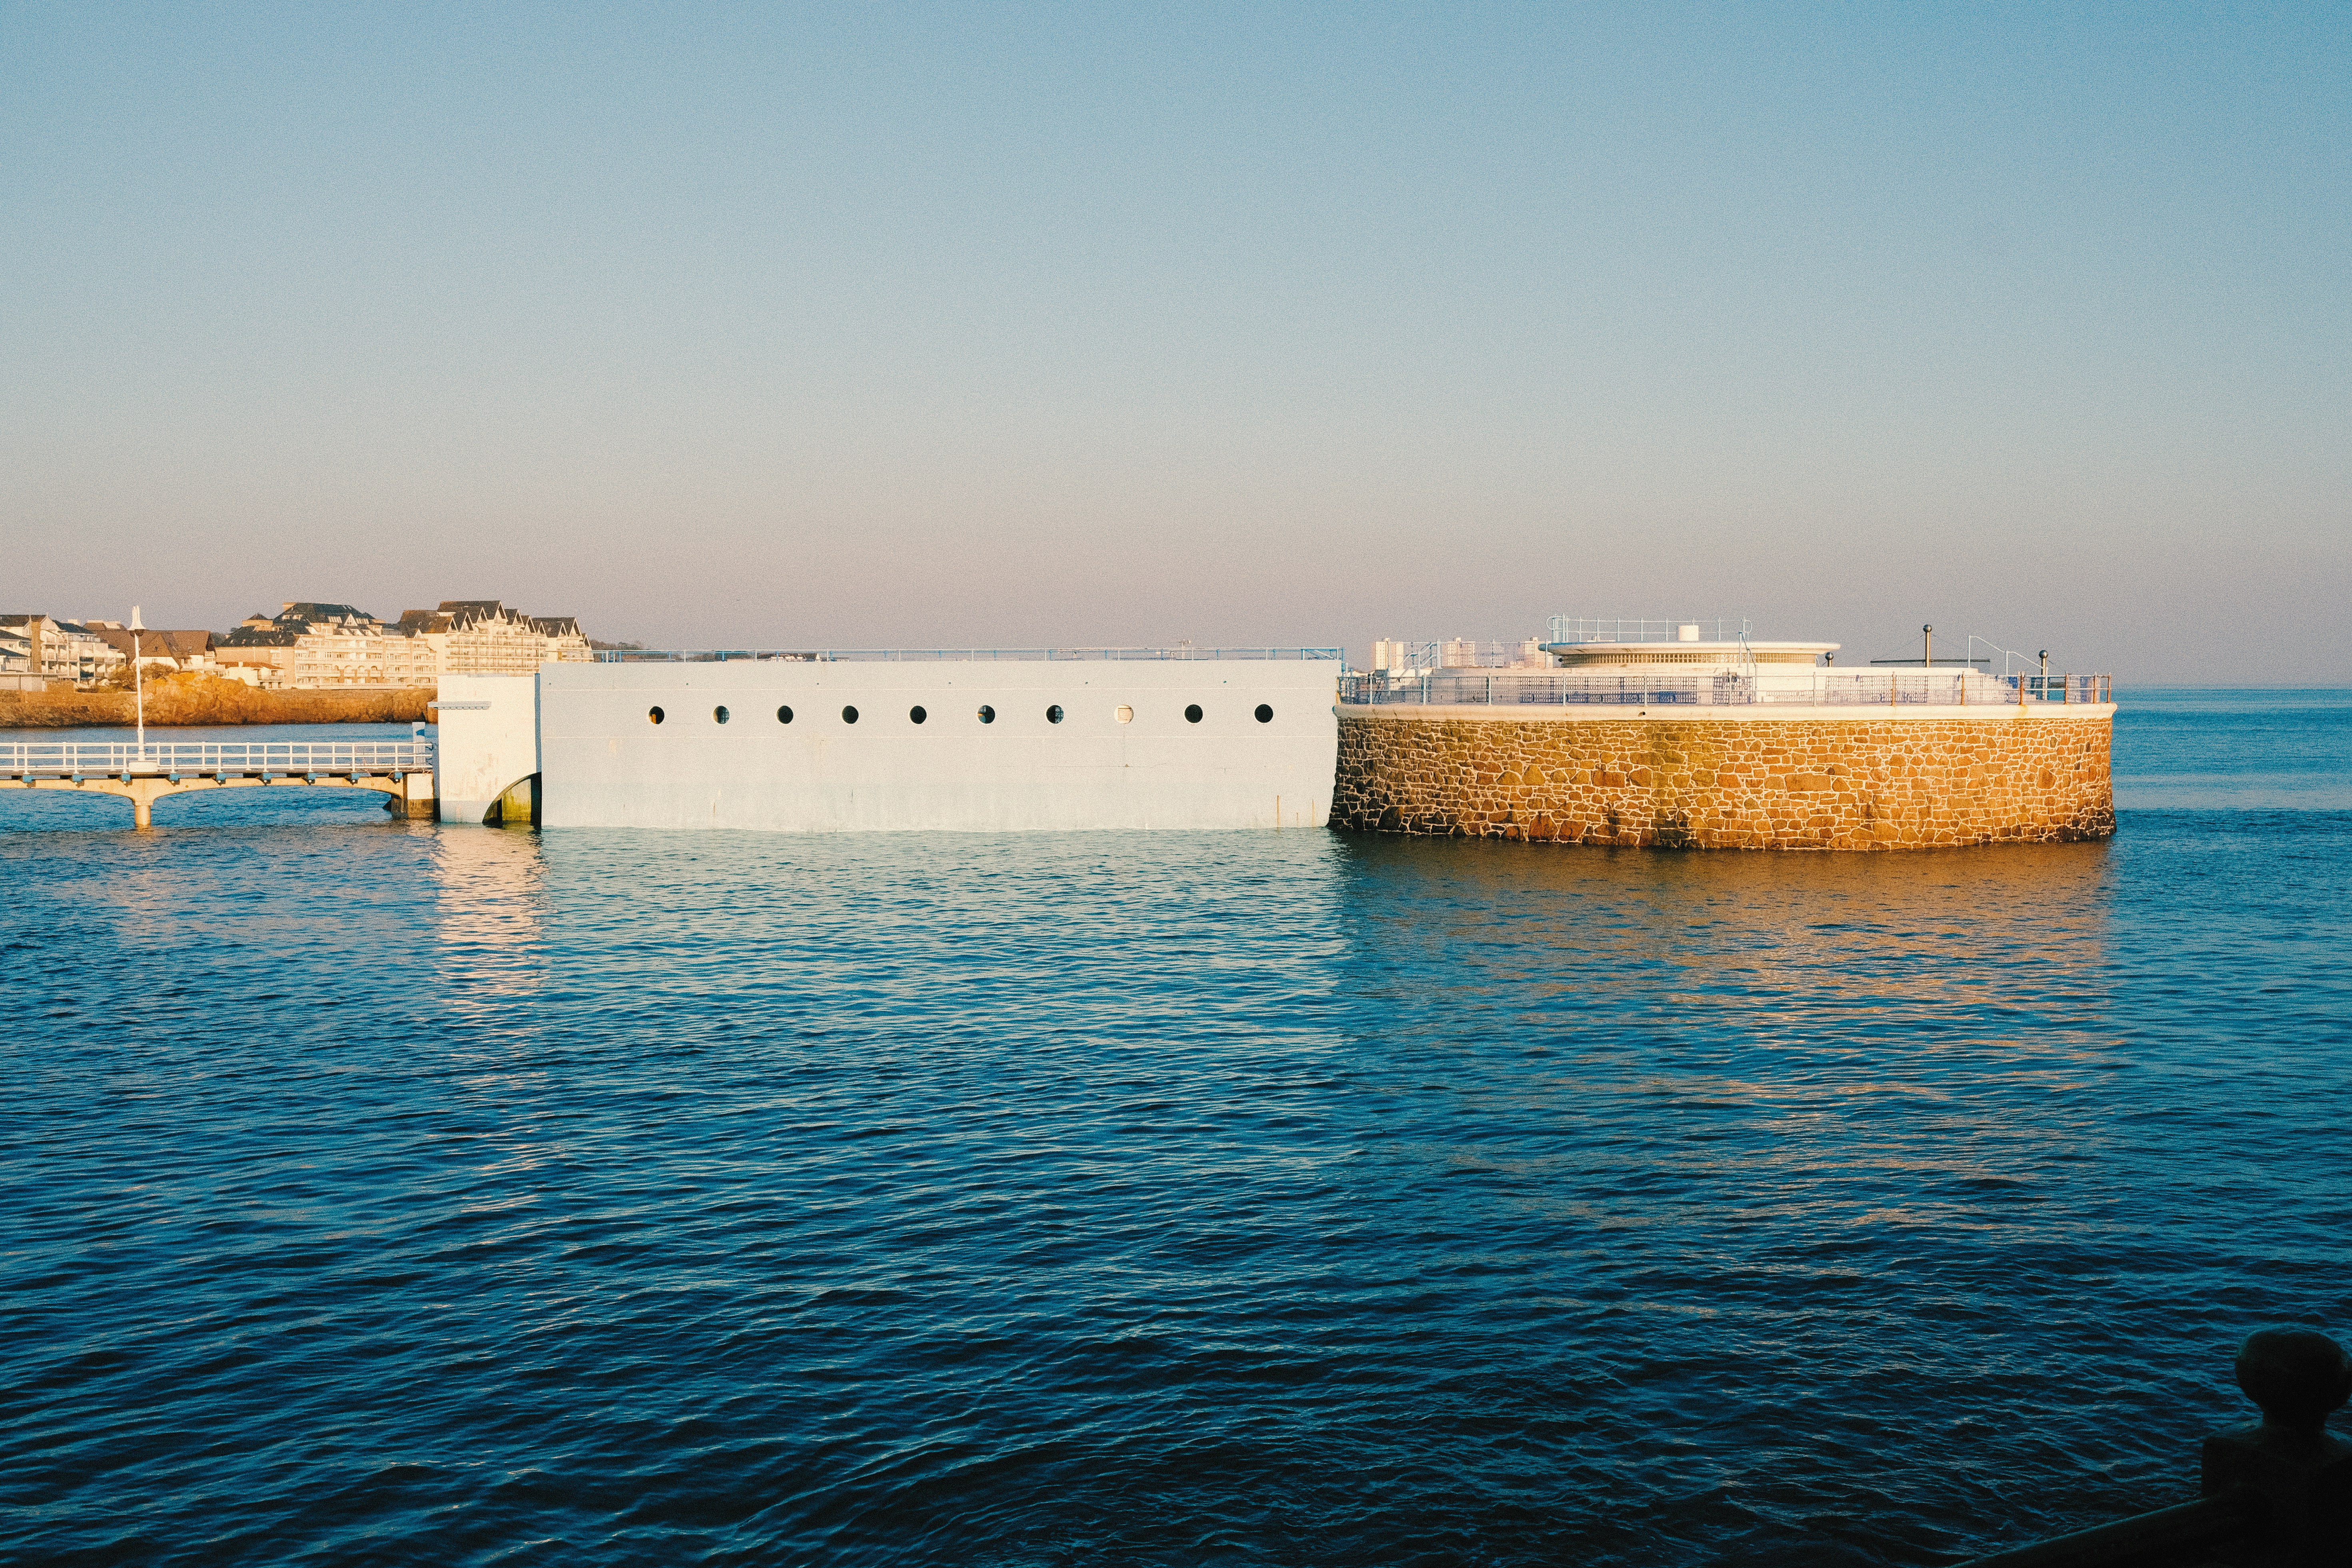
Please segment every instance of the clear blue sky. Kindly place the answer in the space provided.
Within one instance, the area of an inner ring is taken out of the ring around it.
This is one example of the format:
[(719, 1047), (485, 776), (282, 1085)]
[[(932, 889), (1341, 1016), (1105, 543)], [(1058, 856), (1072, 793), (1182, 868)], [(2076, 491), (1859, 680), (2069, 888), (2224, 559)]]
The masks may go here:
[(1347, 643), (1387, 636), (1521, 637), (1549, 614), (1752, 616), (1764, 635), (1841, 638), (1854, 658), (1907, 651), (1925, 620), (2136, 677), (2352, 682), (2352, 6), (1317, 7), (118, 6), (82, 3), (0, 7), (0, 606), (215, 626), (284, 599), (349, 600), (387, 615), (446, 597), (494, 596), (656, 644)]

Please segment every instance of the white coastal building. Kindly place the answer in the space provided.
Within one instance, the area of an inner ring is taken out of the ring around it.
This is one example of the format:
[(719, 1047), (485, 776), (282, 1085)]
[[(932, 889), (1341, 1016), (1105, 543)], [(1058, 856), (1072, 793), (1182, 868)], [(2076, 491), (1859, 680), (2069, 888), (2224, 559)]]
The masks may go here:
[(1611, 679), (1674, 691), (1687, 689), (1691, 701), (1749, 701), (1802, 698), (1817, 692), (1841, 643), (1753, 640), (1745, 636), (1708, 637), (1702, 623), (1675, 624), (1670, 637), (1622, 638), (1612, 636), (1544, 643), (1540, 651), (1550, 658), (1552, 671), (1584, 681), (1604, 684)]
[(1864, 666), (1838, 666), (1839, 642), (1758, 640), (1744, 622), (1578, 620), (1556, 616), (1549, 640), (1521, 644), (1515, 658), (1497, 644), (1475, 663), (1455, 658), (1469, 643), (1376, 643), (1374, 668), (1345, 677), (1341, 701), (1348, 705), (1569, 707), (1634, 705), (1638, 708), (1892, 705), (1969, 707), (2044, 699), (2063, 703), (2091, 700), (2105, 679), (2050, 675), (2021, 654), (2005, 653), (1998, 675), (1985, 658), (1936, 658), (1931, 637), (1916, 658), (1874, 660)]
[(88, 626), (38, 613), (0, 614), (0, 673), (42, 680), (86, 684), (121, 668), (125, 658)]
[(1226, 651), (1186, 648), (919, 654), (630, 655), (626, 662), (543, 663), (530, 676), (445, 676), (440, 684), (437, 795), (445, 822), (532, 819), (548, 827), (745, 828), (781, 831), (1234, 828), (1323, 826), (1328, 815), (1337, 742), (1338, 649)]

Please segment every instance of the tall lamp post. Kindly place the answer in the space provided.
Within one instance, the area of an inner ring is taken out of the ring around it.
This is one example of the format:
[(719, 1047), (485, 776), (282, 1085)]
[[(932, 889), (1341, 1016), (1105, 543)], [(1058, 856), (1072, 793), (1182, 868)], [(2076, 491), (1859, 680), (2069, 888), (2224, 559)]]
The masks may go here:
[(134, 674), (135, 717), (138, 752), (142, 763), (145, 757), (143, 729), (143, 678), (141, 666), (139, 635), (143, 629), (140, 606), (133, 605), (131, 619), (127, 629), (131, 632), (133, 640), (132, 659)]

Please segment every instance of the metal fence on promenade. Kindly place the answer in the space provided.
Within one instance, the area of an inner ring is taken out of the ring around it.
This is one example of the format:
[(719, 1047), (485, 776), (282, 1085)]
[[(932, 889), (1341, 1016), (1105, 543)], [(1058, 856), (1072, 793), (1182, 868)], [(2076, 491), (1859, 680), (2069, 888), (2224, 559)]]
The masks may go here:
[(1133, 647), (809, 649), (598, 649), (595, 658), (604, 663), (690, 663), (743, 661), (808, 662), (914, 662), (1035, 661), (1343, 660), (1345, 649), (1335, 647)]
[(420, 736), (400, 741), (206, 742), (0, 742), (0, 777), (60, 777), (144, 775), (193, 776), (339, 777), (428, 773), (434, 768), (434, 742)]
[(1616, 643), (1678, 640), (1682, 629), (1690, 627), (1697, 639), (1716, 641), (1745, 641), (1751, 630), (1750, 621), (1743, 617), (1714, 618), (1688, 617), (1648, 618), (1588, 617), (1554, 615), (1549, 618), (1546, 640), (1552, 643)]
[(2000, 676), (1976, 671), (1817, 669), (1800, 677), (1777, 675), (1762, 682), (1742, 670), (1651, 674), (1639, 669), (1597, 673), (1458, 669), (1399, 678), (1377, 673), (1342, 675), (1339, 700), (1347, 705), (1457, 705), (1560, 707), (1601, 704), (1646, 708), (1779, 705), (1798, 706), (1937, 706), (2091, 704), (2113, 700), (2111, 675)]

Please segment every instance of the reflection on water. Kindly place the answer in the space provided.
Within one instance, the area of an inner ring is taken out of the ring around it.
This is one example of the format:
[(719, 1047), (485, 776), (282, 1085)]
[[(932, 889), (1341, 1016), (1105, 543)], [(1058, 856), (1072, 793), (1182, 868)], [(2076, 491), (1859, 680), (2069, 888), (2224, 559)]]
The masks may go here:
[(545, 862), (536, 834), (525, 829), (448, 831), (435, 836), (427, 868), (436, 908), (430, 931), (440, 953), (433, 972), (450, 1009), (478, 1015), (534, 993), (544, 982), (551, 958), (546, 950)]
[(2100, 1030), (2110, 866), (2101, 846), (2022, 846), (1984, 858), (1963, 851), (1875, 858), (1865, 867), (1839, 858), (1760, 855), (1514, 854), (1448, 844), (1427, 855), (1401, 843), (1350, 839), (1348, 894), (1361, 932), (1401, 951), (1445, 944), (1469, 984), (1511, 1007), (1515, 1017), (1494, 1022), (1566, 1038), (1582, 1023), (1682, 1031), (1765, 1028), (1776, 1040), (1871, 1027), (1868, 1008), (1899, 1007), (1906, 1031), (1963, 1020), (1973, 1029), (2014, 1009), (2031, 1014), (2047, 1048), (2052, 1032), (2095, 1037)]
[(7, 1099), (12, 1482), (37, 1555), (263, 1563), (559, 1555), (571, 1562), (1927, 1563), (2169, 1500), (2192, 1489), (2194, 1439), (2236, 1412), (2226, 1347), (2256, 1321), (2352, 1321), (2341, 1260), (2352, 1180), (2335, 1151), (2352, 1105), (2339, 911), (2352, 897), (2352, 814), (2128, 811), (2114, 841), (1886, 856), (1683, 855), (1314, 834), (799, 836), (441, 830), (291, 792), (143, 834), (0, 821), (0, 881), (26, 921), (0, 934)]
[[(2111, 1005), (2118, 978), (2106, 952), (2116, 873), (2108, 843), (2017, 847), (1981, 859), (1966, 851), (1908, 857), (1663, 856), (1627, 851), (1564, 855), (1519, 846), (1351, 839), (1349, 895), (1370, 942), (1357, 954), (1361, 1000), (1378, 1009), (1381, 1034), (1515, 1043), (1530, 1064), (1511, 1090), (1520, 1109), (1582, 1125), (1591, 1135), (1512, 1168), (1552, 1181), (1631, 1182), (1643, 1195), (1634, 1206), (1590, 1198), (1552, 1208), (1606, 1229), (1655, 1227), (1659, 1192), (1689, 1182), (1750, 1196), (1741, 1213), (1788, 1219), (1791, 1187), (1806, 1188), (1812, 1226), (1861, 1230), (1975, 1224), (1945, 1199), (1979, 1180), (2013, 1186), (2019, 1163), (2084, 1161), (2105, 1141), (2094, 1117), (2021, 1109), (2063, 1100), (2116, 1067), (2124, 1030)], [(1969, 1136), (1880, 1139), (1857, 1132), (1876, 1123), (1952, 1118)], [(1483, 1127), (1446, 1160), (1478, 1164), (1492, 1138)], [(1987, 1096), (2007, 1107), (1985, 1125)]]

